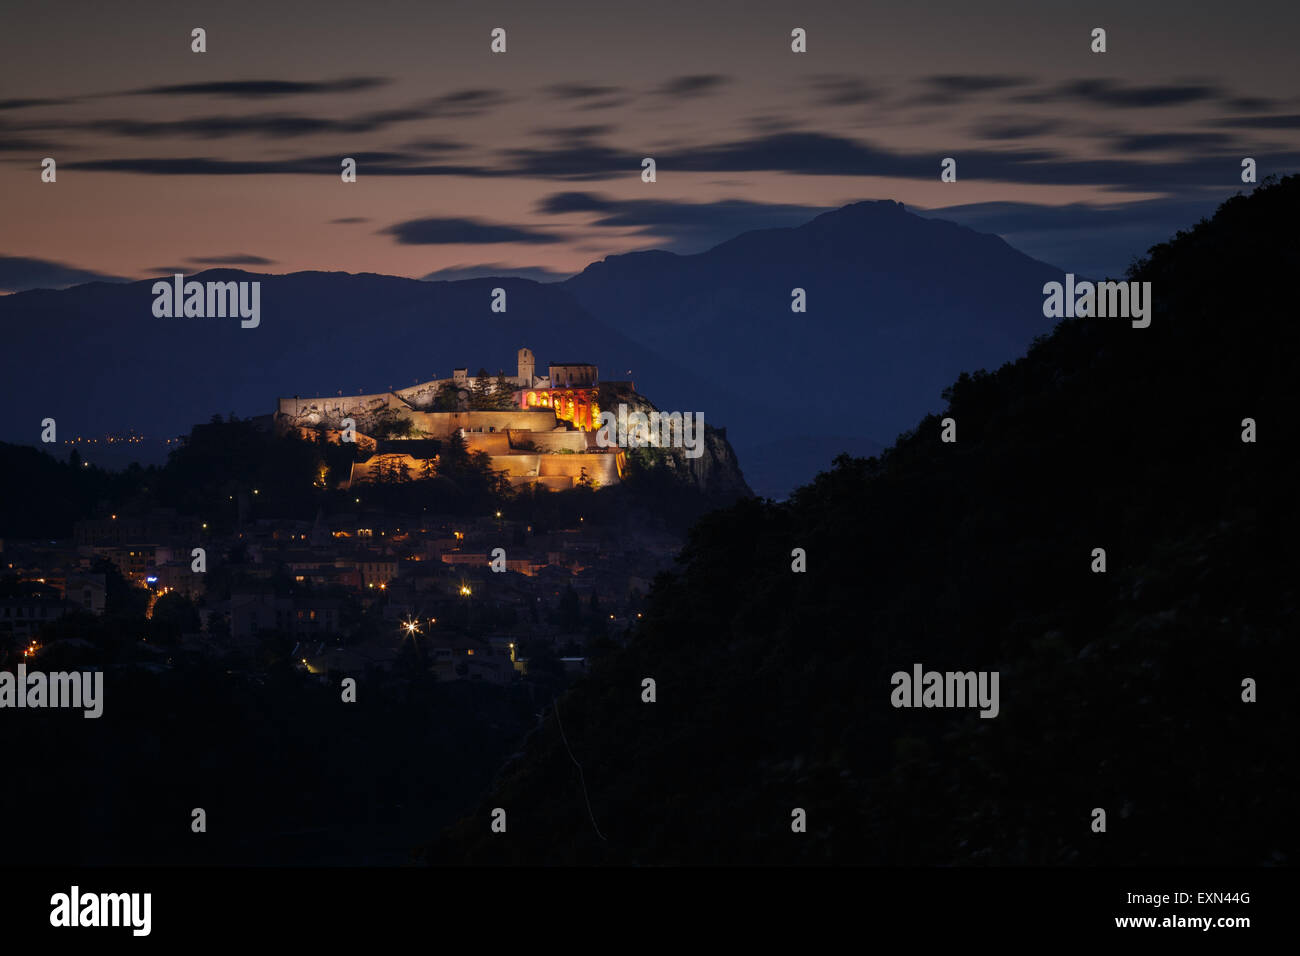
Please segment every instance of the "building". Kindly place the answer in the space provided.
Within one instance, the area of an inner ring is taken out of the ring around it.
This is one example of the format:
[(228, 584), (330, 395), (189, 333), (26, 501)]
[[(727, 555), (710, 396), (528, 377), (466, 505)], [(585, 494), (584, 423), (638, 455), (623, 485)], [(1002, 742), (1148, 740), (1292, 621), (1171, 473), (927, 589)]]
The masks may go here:
[(598, 371), (595, 365), (584, 363), (558, 363), (548, 366), (548, 375), (551, 387), (576, 387), (595, 386), (598, 382)]
[(10, 638), (26, 640), (34, 636), (42, 627), (63, 617), (73, 606), (64, 601), (55, 587), (32, 582), (24, 582), (21, 586), (22, 592), (9, 597), (0, 598), (0, 639)]
[(91, 573), (69, 573), (65, 583), (65, 600), (92, 614), (100, 615), (104, 613), (106, 605), (106, 575)]
[[(621, 482), (627, 460), (623, 449), (598, 447), (592, 438), (599, 425), (598, 367), (588, 363), (557, 363), (549, 366), (547, 377), (536, 376), (536, 358), (529, 348), (520, 348), (517, 357), (517, 375), (505, 379), (513, 388), (509, 408), (438, 410), (434, 403), (446, 383), (465, 393), (479, 382), (463, 368), (456, 368), (451, 379), (439, 379), (387, 393), (319, 399), (279, 399), (276, 420), (280, 431), (315, 428), (338, 429), (345, 417), (354, 420), (358, 448), (371, 453), (354, 463), (341, 487), (350, 488), (360, 483), (417, 480), (435, 475), (442, 444), (458, 435), (471, 451), (488, 454), (492, 469), (504, 475), (512, 486), (539, 484), (556, 491), (587, 485), (598, 487)], [(410, 437), (377, 440), (365, 434), (367, 428), (396, 421), (405, 422)]]

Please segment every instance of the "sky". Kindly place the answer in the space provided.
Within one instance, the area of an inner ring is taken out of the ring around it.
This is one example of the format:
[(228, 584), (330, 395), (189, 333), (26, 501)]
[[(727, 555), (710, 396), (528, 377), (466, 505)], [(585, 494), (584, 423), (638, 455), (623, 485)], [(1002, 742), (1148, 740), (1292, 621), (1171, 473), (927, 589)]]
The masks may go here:
[[(1119, 274), (1133, 258), (1242, 189), (1241, 159), (1255, 157), (1262, 177), (1300, 171), (1300, 59), (1294, 51), (1300, 4), (994, 3), (694, 2), (260, 2), (42, 3), (6, 13), (0, 33), (0, 291), (65, 286), (98, 278), (142, 279), (224, 265), (271, 273), (317, 270), (440, 278), (495, 274), (561, 279), (608, 255), (649, 248), (696, 253), (748, 229), (793, 226), (846, 203), (881, 198), (999, 235), (1034, 257), (1086, 275)], [(957, 182), (940, 182), (940, 160), (957, 159)], [(339, 178), (344, 156), (357, 159), (356, 183)], [(1107, 53), (1089, 50), (1095, 27), (1107, 30)], [(44, 157), (57, 160), (57, 182), (40, 181)], [(791, 30), (806, 30), (807, 53), (791, 52)], [(491, 30), (506, 30), (506, 53), (491, 53)], [(206, 30), (207, 53), (190, 51), (194, 27)], [(642, 158), (656, 159), (656, 183), (641, 181)]]

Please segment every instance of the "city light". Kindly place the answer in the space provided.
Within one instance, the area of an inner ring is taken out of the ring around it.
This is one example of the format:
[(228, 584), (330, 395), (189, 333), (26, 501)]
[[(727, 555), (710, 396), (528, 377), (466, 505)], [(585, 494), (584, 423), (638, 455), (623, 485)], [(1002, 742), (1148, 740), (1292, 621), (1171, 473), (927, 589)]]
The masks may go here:
[(418, 625), (414, 620), (409, 620), (401, 624), (408, 634), (413, 635), (419, 634), (420, 632)]

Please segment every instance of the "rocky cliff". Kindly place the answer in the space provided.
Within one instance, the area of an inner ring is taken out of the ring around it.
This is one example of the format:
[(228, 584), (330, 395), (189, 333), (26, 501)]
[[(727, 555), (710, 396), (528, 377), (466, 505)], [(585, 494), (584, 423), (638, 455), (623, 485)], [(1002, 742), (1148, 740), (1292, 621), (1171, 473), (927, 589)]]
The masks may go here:
[[(726, 438), (726, 429), (713, 427), (705, 420), (703, 450), (697, 457), (689, 457), (686, 448), (660, 445), (643, 448), (629, 448), (629, 468), (634, 472), (639, 469), (663, 469), (678, 480), (691, 485), (711, 499), (734, 499), (754, 495), (745, 480), (736, 453)], [(663, 412), (645, 396), (622, 384), (607, 383), (601, 386), (597, 401), (602, 411), (617, 414), (619, 405), (625, 405), (627, 417), (639, 412), (649, 418), (650, 414)]]

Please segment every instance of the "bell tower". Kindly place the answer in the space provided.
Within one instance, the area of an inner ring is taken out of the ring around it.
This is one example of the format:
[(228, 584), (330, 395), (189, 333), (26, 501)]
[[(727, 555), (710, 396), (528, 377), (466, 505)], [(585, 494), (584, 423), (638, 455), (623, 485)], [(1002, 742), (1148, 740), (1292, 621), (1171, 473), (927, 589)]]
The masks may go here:
[(534, 383), (535, 358), (531, 350), (525, 347), (518, 350), (518, 386), (525, 388), (531, 387)]

